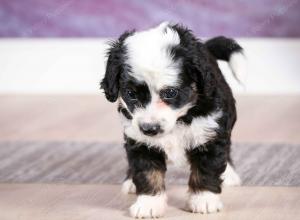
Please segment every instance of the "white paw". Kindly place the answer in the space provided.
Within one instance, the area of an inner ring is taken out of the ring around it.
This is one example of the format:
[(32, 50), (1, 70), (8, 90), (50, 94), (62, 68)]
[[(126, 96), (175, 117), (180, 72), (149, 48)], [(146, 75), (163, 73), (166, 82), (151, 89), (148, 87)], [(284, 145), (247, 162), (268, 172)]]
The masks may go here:
[(123, 182), (121, 191), (122, 191), (123, 194), (135, 194), (136, 192), (136, 187), (132, 180), (133, 179), (127, 179), (127, 180)]
[(241, 185), (241, 180), (237, 173), (234, 170), (230, 164), (227, 164), (226, 170), (224, 172), (221, 177), (223, 180), (223, 184), (221, 185), (226, 186), (237, 186)]
[(132, 217), (139, 218), (154, 218), (161, 217), (163, 216), (167, 206), (167, 199), (166, 194), (162, 193), (154, 196), (146, 195), (139, 195), (136, 201), (130, 208), (130, 213)]
[(214, 193), (207, 191), (202, 191), (204, 192), (195, 193), (191, 193), (187, 202), (187, 209), (192, 212), (195, 213), (203, 213), (201, 214), (214, 213), (220, 211), (223, 207), (223, 205), (218, 195)]

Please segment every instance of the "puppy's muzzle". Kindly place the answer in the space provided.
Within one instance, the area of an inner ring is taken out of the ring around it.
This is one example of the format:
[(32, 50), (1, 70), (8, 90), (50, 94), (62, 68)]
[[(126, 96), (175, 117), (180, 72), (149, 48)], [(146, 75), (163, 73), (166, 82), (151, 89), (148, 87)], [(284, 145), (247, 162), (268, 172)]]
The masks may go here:
[(139, 126), (140, 129), (143, 133), (144, 134), (148, 136), (153, 136), (157, 135), (157, 134), (162, 132), (162, 130), (159, 124), (157, 123), (143, 123), (139, 124)]

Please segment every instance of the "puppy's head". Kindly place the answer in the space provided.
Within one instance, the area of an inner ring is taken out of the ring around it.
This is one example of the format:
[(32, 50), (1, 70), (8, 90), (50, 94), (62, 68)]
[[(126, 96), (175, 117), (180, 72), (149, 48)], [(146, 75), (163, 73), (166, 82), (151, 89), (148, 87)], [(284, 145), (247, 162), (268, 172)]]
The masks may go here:
[(146, 31), (138, 32), (126, 32), (116, 41), (112, 43), (109, 49), (105, 76), (101, 83), (101, 87), (104, 91), (107, 99), (112, 102), (119, 101), (120, 109), (127, 119), (126, 126), (130, 127), (131, 131), (142, 135), (154, 137), (164, 135), (172, 130), (179, 119), (185, 116), (198, 100), (209, 96), (212, 91), (212, 82), (213, 78), (210, 73), (211, 72), (207, 54), (203, 46), (192, 34), (189, 30), (178, 25), (170, 25), (167, 23), (163, 23), (157, 27)]

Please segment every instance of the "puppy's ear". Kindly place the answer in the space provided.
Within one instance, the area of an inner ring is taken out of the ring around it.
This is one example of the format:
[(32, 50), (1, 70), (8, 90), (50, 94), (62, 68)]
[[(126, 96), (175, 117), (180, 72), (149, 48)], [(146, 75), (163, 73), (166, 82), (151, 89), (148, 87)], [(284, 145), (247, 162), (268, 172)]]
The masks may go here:
[(207, 97), (209, 97), (213, 96), (216, 88), (216, 71), (215, 67), (205, 62), (202, 62), (200, 65), (198, 64), (195, 65), (192, 73), (191, 74), (192, 78), (196, 84), (197, 89), (199, 93)]
[(129, 32), (125, 32), (125, 33), (121, 35), (119, 39), (110, 43), (110, 47), (107, 54), (108, 57), (106, 65), (105, 75), (103, 79), (100, 83), (100, 87), (104, 90), (105, 95), (108, 101), (112, 102), (116, 101), (119, 95), (119, 82), (120, 76), (122, 72), (126, 71), (127, 67), (125, 63), (126, 53), (126, 48), (124, 44), (124, 40), (129, 36), (133, 34), (133, 31)]
[(102, 90), (103, 88), (106, 97), (108, 101), (113, 102), (117, 100), (119, 92), (119, 79), (122, 69), (122, 61), (120, 52), (119, 47), (120, 47), (120, 43), (118, 40), (112, 43), (111, 44), (109, 50), (107, 54), (108, 57), (106, 65), (105, 75), (103, 79), (100, 84), (101, 88)]
[(196, 84), (197, 90), (201, 95), (206, 95), (204, 96), (208, 97), (212, 96), (215, 90), (216, 86), (216, 80), (215, 71), (216, 71), (213, 63), (210, 63), (209, 58), (204, 55), (201, 51), (199, 51), (198, 56), (194, 57), (194, 59), (189, 59), (193, 61), (189, 63), (185, 66), (186, 71), (194, 82)]
[[(171, 48), (170, 52), (172, 56), (175, 61), (180, 60), (182, 64), (183, 72), (188, 75), (191, 79), (196, 85), (198, 93), (205, 96), (210, 97), (214, 92), (216, 85), (216, 78), (215, 74), (217, 66), (216, 62), (211, 58), (209, 53), (207, 52), (202, 43), (201, 43), (191, 35), (188, 31), (184, 33), (191, 36), (185, 37), (188, 39), (193, 39), (186, 42), (182, 42), (183, 45), (178, 45)], [(186, 44), (190, 47), (185, 47)], [(193, 42), (193, 44), (190, 43)]]
[(216, 74), (218, 71), (216, 68), (215, 64), (213, 60), (209, 61), (209, 59), (204, 63), (202, 63), (201, 68), (201, 83), (203, 90), (203, 94), (205, 94), (205, 96), (209, 97), (213, 96), (214, 93), (216, 88)]

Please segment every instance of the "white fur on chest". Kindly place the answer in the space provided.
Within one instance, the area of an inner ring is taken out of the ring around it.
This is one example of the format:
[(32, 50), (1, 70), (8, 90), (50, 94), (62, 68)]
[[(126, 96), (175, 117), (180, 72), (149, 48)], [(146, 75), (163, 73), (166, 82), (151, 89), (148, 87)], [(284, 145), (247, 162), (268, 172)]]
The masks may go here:
[(205, 117), (194, 118), (190, 125), (178, 124), (175, 125), (174, 129), (170, 132), (161, 136), (153, 137), (149, 137), (142, 134), (133, 127), (130, 122), (124, 123), (124, 131), (127, 136), (134, 139), (139, 142), (148, 144), (150, 146), (155, 146), (161, 148), (166, 154), (169, 162), (175, 165), (180, 167), (185, 165), (187, 161), (185, 150), (188, 149), (193, 149), (193, 148), (206, 143), (213, 138), (216, 134), (216, 130), (218, 126), (217, 120), (221, 117), (222, 113), (221, 111), (217, 111)]

